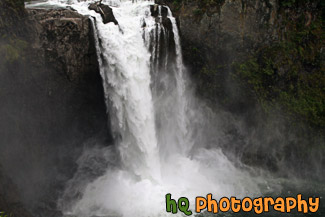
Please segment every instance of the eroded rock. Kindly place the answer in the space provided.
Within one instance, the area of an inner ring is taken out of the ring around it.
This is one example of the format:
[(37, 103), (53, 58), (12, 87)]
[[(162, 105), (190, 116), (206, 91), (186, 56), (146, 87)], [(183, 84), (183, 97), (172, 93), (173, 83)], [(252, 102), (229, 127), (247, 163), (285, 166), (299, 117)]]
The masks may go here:
[(96, 52), (91, 44), (92, 31), (91, 24), (88, 18), (70, 10), (61, 9), (47, 10), (34, 9), (28, 11), (30, 17), (36, 21), (38, 27), (37, 30), (40, 38), (40, 42), (37, 46), (41, 45), (44, 50), (45, 59), (49, 64), (53, 65), (56, 69), (65, 72), (70, 81), (77, 81), (80, 77), (80, 75), (86, 72), (96, 64), (97, 64), (96, 56)]
[(100, 14), (103, 20), (103, 23), (106, 24), (112, 22), (116, 25), (118, 25), (118, 21), (115, 18), (114, 13), (113, 15), (113, 10), (107, 5), (101, 3), (101, 2), (97, 2), (89, 5), (89, 9), (94, 11)]

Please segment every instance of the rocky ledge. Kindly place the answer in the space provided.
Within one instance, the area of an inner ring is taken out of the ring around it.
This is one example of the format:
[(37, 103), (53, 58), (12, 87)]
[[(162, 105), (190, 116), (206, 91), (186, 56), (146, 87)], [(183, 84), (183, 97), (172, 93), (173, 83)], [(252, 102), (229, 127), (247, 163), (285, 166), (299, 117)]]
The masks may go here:
[(50, 64), (59, 71), (64, 71), (68, 78), (73, 81), (80, 79), (80, 76), (97, 67), (97, 60), (93, 37), (92, 27), (89, 18), (81, 15), (74, 11), (63, 9), (53, 9), (51, 10), (37, 9), (28, 10), (29, 19), (34, 22), (34, 28), (37, 40), (34, 43), (34, 48), (41, 47), (47, 63)]
[(89, 5), (89, 9), (94, 11), (100, 14), (103, 20), (103, 23), (106, 24), (110, 22), (112, 22), (116, 25), (118, 25), (118, 21), (116, 20), (114, 15), (113, 12), (112, 8), (111, 8), (107, 5), (103, 4), (100, 2), (95, 2), (97, 3), (92, 3)]

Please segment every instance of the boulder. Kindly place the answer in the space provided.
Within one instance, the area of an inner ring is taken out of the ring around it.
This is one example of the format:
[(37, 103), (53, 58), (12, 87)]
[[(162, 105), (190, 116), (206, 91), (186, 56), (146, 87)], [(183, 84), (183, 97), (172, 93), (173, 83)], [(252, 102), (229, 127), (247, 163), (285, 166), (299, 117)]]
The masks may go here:
[(114, 13), (113, 15), (113, 10), (107, 5), (103, 4), (100, 2), (95, 2), (97, 3), (92, 3), (89, 5), (89, 9), (94, 11), (100, 14), (103, 20), (103, 23), (106, 24), (112, 22), (116, 25), (118, 25), (118, 21), (115, 18)]

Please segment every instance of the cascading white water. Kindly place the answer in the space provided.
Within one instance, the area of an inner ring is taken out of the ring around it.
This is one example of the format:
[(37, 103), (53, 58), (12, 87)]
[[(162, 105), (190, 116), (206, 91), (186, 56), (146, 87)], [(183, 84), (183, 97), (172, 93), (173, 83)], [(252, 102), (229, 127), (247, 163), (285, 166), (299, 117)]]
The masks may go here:
[[(212, 136), (204, 134), (210, 126), (207, 117), (207, 110), (197, 108), (198, 102), (188, 88), (188, 81), (182, 61), (182, 57), (179, 34), (177, 29), (176, 22), (168, 8), (167, 17), (173, 26), (170, 32), (162, 23), (161, 7), (159, 7), (158, 21), (150, 15), (150, 6), (155, 2), (138, 0), (134, 2), (130, 0), (115, 1), (111, 0), (102, 2), (114, 6), (113, 11), (119, 25), (111, 23), (103, 24), (101, 16), (93, 11), (88, 10), (89, 1), (77, 1), (49, 0), (51, 4), (69, 5), (76, 9), (79, 13), (92, 16), (96, 32), (97, 49), (107, 104), (111, 121), (112, 130), (120, 158), (120, 163), (112, 168), (106, 168), (105, 174), (76, 190), (83, 193), (72, 201), (67, 201), (63, 198), (60, 202), (60, 206), (65, 213), (81, 217), (100, 216), (146, 217), (161, 216), (169, 216), (165, 211), (165, 195), (170, 192), (173, 198), (188, 197), (192, 205), (196, 196), (204, 196), (209, 193), (213, 193), (215, 198), (220, 198), (226, 196), (234, 196), (241, 197), (259, 193), (258, 181), (253, 179), (250, 174), (243, 169), (238, 169), (223, 153), (217, 144), (212, 144), (215, 148), (204, 148), (212, 145), (201, 138)], [(65, 196), (69, 195), (78, 185), (70, 185), (66, 189)], [(170, 39), (174, 44), (174, 55), (168, 46)], [(81, 176), (77, 174), (71, 183), (85, 182), (77, 179)], [(111, 149), (104, 149), (99, 152), (93, 152), (96, 156), (101, 152), (111, 152)], [(214, 138), (213, 143), (218, 143), (218, 134), (214, 133)], [(163, 50), (168, 51), (161, 56)]]

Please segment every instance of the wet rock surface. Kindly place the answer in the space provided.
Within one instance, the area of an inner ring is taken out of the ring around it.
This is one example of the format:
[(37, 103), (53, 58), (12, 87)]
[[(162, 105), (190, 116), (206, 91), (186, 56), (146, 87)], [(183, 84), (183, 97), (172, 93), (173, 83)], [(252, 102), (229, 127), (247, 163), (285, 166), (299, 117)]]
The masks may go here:
[[(157, 70), (172, 64), (166, 64), (167, 62), (171, 63), (174, 61), (176, 54), (176, 50), (174, 37), (173, 26), (171, 21), (168, 15), (168, 9), (165, 5), (155, 4), (150, 6), (150, 12), (151, 16), (155, 18), (155, 22), (157, 23), (155, 32), (156, 36), (155, 37), (161, 39), (159, 43), (152, 41), (149, 48), (151, 52), (154, 50), (156, 51), (153, 57), (152, 55), (152, 60), (157, 68), (155, 69)], [(164, 59), (167, 53), (168, 58)], [(144, 26), (145, 28), (145, 23)], [(166, 70), (169, 71), (171, 70)]]
[(100, 14), (103, 20), (103, 23), (106, 24), (112, 22), (116, 25), (118, 25), (118, 21), (115, 18), (114, 13), (113, 15), (113, 10), (107, 5), (103, 4), (100, 2), (95, 2), (97, 3), (92, 3), (89, 5), (89, 9), (92, 10), (93, 10)]
[(162, 5), (158, 4), (153, 4), (155, 5), (150, 5), (150, 8), (151, 16), (156, 17), (161, 16), (166, 18), (168, 15), (168, 8)]

